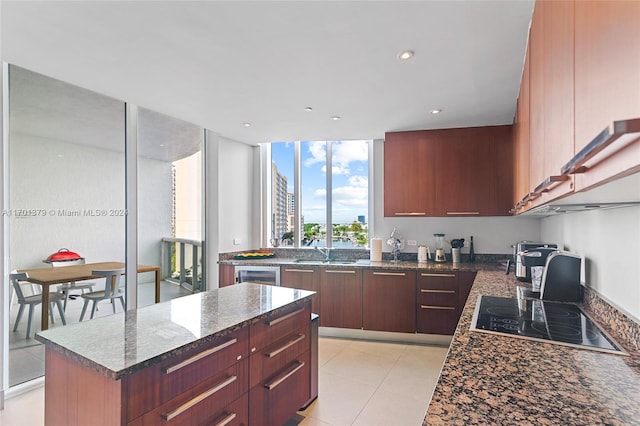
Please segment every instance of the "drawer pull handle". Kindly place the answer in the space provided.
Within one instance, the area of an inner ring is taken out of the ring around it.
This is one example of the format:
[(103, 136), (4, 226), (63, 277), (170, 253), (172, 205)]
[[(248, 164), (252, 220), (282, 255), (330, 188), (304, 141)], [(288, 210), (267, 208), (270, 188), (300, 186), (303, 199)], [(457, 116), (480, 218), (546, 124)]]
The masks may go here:
[(175, 409), (167, 413), (161, 414), (161, 418), (166, 421), (169, 421), (188, 410), (199, 403), (237, 380), (237, 376), (230, 376), (222, 382), (205, 392), (195, 397), (181, 405)]
[(346, 274), (354, 274), (357, 272), (354, 270), (325, 270), (326, 273)]
[(285, 269), (285, 272), (293, 272), (308, 273), (312, 273), (315, 271), (311, 269)]
[(447, 212), (447, 215), (479, 215), (480, 213), (476, 211), (471, 211), (467, 212)]
[(424, 277), (440, 277), (455, 278), (456, 275), (454, 274), (448, 274), (430, 273), (421, 273), (421, 276)]
[(396, 212), (395, 215), (400, 216), (424, 216), (428, 213), (424, 212)]
[(277, 318), (272, 320), (266, 321), (266, 325), (268, 326), (272, 326), (277, 324), (290, 318), (304, 311), (304, 308), (300, 308), (290, 313)]
[(224, 417), (220, 422), (216, 423), (216, 425), (214, 426), (224, 426), (228, 424), (237, 417), (237, 414), (235, 413), (230, 413), (230, 414)]
[(296, 366), (286, 373), (286, 374), (272, 382), (267, 384), (265, 384), (265, 388), (269, 389), (267, 390), (272, 390), (282, 383), (302, 368), (305, 364), (306, 363), (298, 361)]
[(401, 273), (383, 272), (373, 272), (373, 275), (388, 276), (406, 276), (406, 274), (405, 273)]
[(178, 370), (184, 367), (202, 359), (210, 355), (228, 347), (236, 343), (238, 339), (234, 338), (222, 344), (199, 353), (175, 365), (168, 367), (164, 370), (165, 374), (169, 374)]
[(294, 345), (299, 342), (305, 339), (305, 335), (303, 334), (298, 334), (297, 337), (292, 340), (291, 340), (279, 348), (269, 353), (264, 354), (266, 357), (270, 358), (274, 357), (283, 351)]
[(426, 309), (445, 310), (453, 310), (457, 309), (455, 307), (445, 306), (441, 306), (425, 305), (421, 305), (421, 309)]
[(455, 290), (440, 290), (424, 289), (420, 289), (421, 293), (437, 293), (450, 294), (454, 294), (455, 292)]

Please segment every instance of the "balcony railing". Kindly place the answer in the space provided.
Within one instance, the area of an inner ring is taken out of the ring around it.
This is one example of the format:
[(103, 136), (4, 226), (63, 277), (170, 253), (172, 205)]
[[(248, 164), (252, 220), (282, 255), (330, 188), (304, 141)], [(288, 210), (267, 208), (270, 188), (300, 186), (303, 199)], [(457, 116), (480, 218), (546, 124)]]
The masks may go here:
[(203, 284), (202, 241), (168, 237), (162, 239), (162, 260), (161, 265), (162, 271), (162, 275), (166, 281), (174, 282), (194, 292), (204, 291), (205, 289)]

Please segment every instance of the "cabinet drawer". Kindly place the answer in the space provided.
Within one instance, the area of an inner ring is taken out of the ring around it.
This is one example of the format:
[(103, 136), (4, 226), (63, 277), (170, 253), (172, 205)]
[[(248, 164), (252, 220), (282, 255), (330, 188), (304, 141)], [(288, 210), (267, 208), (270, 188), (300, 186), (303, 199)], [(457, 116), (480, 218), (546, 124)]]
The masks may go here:
[(419, 289), (451, 289), (456, 290), (458, 283), (458, 275), (454, 272), (446, 273), (418, 272), (417, 283)]
[(458, 295), (456, 290), (448, 289), (425, 289), (423, 288), (418, 290), (417, 300), (419, 305), (432, 305), (456, 307), (458, 306)]
[[(311, 314), (310, 301), (307, 301), (302, 304), (297, 304), (290, 308), (275, 315), (251, 324), (250, 329), (250, 349), (251, 353), (262, 350), (266, 346), (274, 342), (285, 338), (295, 332), (303, 326), (310, 328), (310, 320)], [(308, 335), (308, 332), (304, 334)]]
[(260, 383), (264, 378), (269, 377), (288, 365), (303, 353), (310, 350), (310, 339), (308, 327), (301, 327), (301, 328), (282, 339), (252, 354), (250, 358), (250, 388)]
[(437, 307), (426, 305), (419, 305), (417, 315), (417, 328), (419, 333), (423, 333), (445, 335), (453, 335), (459, 319), (459, 314), (457, 309), (453, 309), (442, 307)]
[(273, 375), (260, 382), (257, 386), (251, 388), (249, 397), (250, 409), (250, 424), (258, 426), (267, 425), (282, 425), (302, 407), (310, 399), (310, 351), (307, 351)]
[[(246, 417), (246, 409), (241, 406), (244, 397), (244, 404), (247, 404), (246, 398), (248, 386), (248, 358), (226, 369), (218, 372), (216, 376), (209, 379), (205, 382), (183, 393), (148, 412), (129, 424), (139, 426), (161, 425), (210, 424), (243, 424), (241, 423), (224, 423), (224, 419), (232, 421), (239, 417)], [(230, 414), (236, 413), (235, 417)]]
[(125, 378), (127, 391), (127, 419), (133, 419), (163, 404), (178, 395), (210, 379), (219, 372), (242, 359), (248, 358), (249, 352), (248, 328), (243, 328), (178, 356), (168, 359)]

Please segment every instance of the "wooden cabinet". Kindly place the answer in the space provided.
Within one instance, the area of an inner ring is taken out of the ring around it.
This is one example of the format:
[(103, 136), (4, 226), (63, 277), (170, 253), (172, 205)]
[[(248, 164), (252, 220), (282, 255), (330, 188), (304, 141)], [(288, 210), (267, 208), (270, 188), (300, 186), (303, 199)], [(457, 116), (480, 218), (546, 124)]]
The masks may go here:
[(434, 188), (436, 201), (435, 216), (448, 217), (493, 216), (507, 216), (512, 205), (513, 172), (512, 168), (513, 146), (512, 126), (501, 126), (478, 127), (429, 131), (433, 138), (435, 147), (436, 175)]
[(280, 273), (281, 286), (285, 287), (302, 289), (317, 292), (312, 298), (312, 312), (316, 313), (320, 313), (320, 285), (321, 273), (318, 267), (307, 266), (281, 266), (281, 275)]
[(435, 182), (435, 164), (434, 147), (431, 143), (427, 133), (422, 131), (412, 131), (408, 132), (391, 132), (386, 134), (384, 146), (384, 217), (421, 216), (435, 216), (435, 195), (433, 189)]
[(387, 133), (384, 148), (384, 196), (385, 216), (435, 216), (444, 217), (508, 215), (512, 205), (513, 171), (513, 145), (512, 126), (491, 126), (468, 128)]
[[(640, 1), (575, 1), (575, 153), (579, 152), (604, 129), (615, 121), (640, 117), (640, 33)], [(633, 143), (616, 141), (586, 164), (588, 171), (575, 175), (577, 190), (581, 190), (640, 169), (640, 140), (636, 139)]]
[(460, 315), (458, 289), (458, 276), (456, 272), (443, 273), (419, 272), (417, 279), (417, 329), (418, 333), (453, 335)]
[(181, 356), (171, 358), (163, 362), (142, 370), (125, 378), (124, 382), (129, 394), (126, 406), (126, 418), (130, 420), (143, 416), (140, 424), (158, 424), (166, 420), (176, 419), (178, 425), (181, 419), (191, 418), (194, 413), (187, 409), (182, 413), (176, 413), (179, 407), (200, 395), (205, 395), (213, 389), (218, 389), (209, 395), (218, 404), (217, 408), (222, 408), (248, 391), (248, 370), (246, 365), (237, 362), (249, 358), (248, 330), (245, 328), (220, 338), (204, 346), (190, 351)]
[(209, 341), (203, 340), (200, 345), (177, 354), (116, 379), (50, 347), (46, 346), (45, 416), (47, 425), (80, 425), (91, 424), (140, 426), (157, 425), (187, 425), (205, 424), (248, 425), (283, 424), (309, 401), (311, 390), (311, 340), (318, 337), (311, 335), (311, 300), (286, 306), (280, 311)]
[(228, 264), (219, 264), (219, 286), (220, 288), (231, 285), (235, 284), (235, 266)]
[(527, 48), (517, 104), (514, 127), (514, 189), (513, 204), (514, 206), (530, 192), (530, 173), (529, 169), (530, 151), (530, 146), (529, 103), (529, 48)]
[(327, 327), (334, 327), (362, 329), (362, 270), (359, 268), (343, 268), (325, 267), (322, 271), (320, 294), (321, 304), (320, 309), (320, 325)]
[[(635, 1), (537, 1), (534, 8), (516, 118), (516, 201), (530, 193), (534, 196), (519, 212), (599, 185), (623, 176), (640, 171), (640, 137), (620, 138), (589, 160), (577, 172), (561, 173), (562, 168), (605, 129), (617, 121), (640, 117), (640, 49), (633, 48), (640, 43), (640, 3)], [(525, 153), (524, 142), (527, 130), (527, 107), (529, 130), (529, 159)], [(529, 167), (529, 184), (524, 186), (522, 174)]]
[(573, 45), (574, 37), (573, 1), (568, 1), (536, 2), (533, 15), (530, 32), (529, 78), (530, 122), (529, 192), (537, 193), (528, 207), (534, 207), (564, 196), (572, 192), (574, 188), (572, 176), (564, 176), (562, 180), (556, 180), (562, 167), (574, 154), (574, 98), (573, 81), (574, 59)]
[(416, 297), (416, 273), (412, 271), (366, 269), (363, 274), (363, 329), (368, 330), (414, 333), (416, 329), (416, 313), (415, 309)]
[(311, 333), (311, 303), (307, 302), (301, 306), (296, 306), (283, 312), (251, 325), (249, 338), (251, 350), (250, 367), (249, 420), (251, 425), (282, 425), (310, 399), (310, 391), (311, 369), (310, 365)]

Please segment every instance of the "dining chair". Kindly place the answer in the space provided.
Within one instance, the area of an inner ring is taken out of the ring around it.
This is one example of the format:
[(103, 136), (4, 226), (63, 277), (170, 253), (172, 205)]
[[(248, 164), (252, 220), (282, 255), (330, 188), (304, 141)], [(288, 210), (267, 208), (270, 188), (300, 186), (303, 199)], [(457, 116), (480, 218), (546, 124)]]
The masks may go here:
[(113, 311), (114, 315), (116, 311), (114, 299), (120, 299), (123, 309), (126, 310), (123, 294), (125, 293), (121, 287), (121, 278), (125, 272), (125, 268), (109, 270), (93, 270), (91, 275), (99, 277), (105, 277), (105, 286), (104, 290), (81, 294), (81, 297), (85, 300), (79, 321), (83, 320), (89, 301), (93, 301), (90, 318), (93, 319), (97, 305), (97, 303), (103, 300), (112, 300)]
[[(42, 294), (38, 294), (27, 296), (24, 295), (21, 285), (21, 281), (25, 281), (28, 277), (27, 273), (10, 273), (10, 279), (11, 283), (17, 297), (19, 305), (19, 309), (13, 329), (14, 333), (16, 331), (22, 316), (25, 305), (29, 306), (28, 320), (26, 338), (29, 339), (30, 335), (34, 308), (37, 305), (42, 303)], [(56, 293), (52, 293), (49, 295), (51, 307), (49, 311), (51, 322), (54, 323), (53, 310), (53, 303), (57, 305), (63, 325), (66, 325), (66, 320), (61, 302), (62, 296)]]
[[(69, 298), (70, 292), (74, 290), (80, 290), (84, 294), (86, 290), (92, 291), (95, 284), (94, 282), (86, 282), (84, 281), (80, 283), (73, 281), (75, 282), (70, 282), (61, 284), (57, 291), (60, 295), (64, 296), (63, 308), (66, 310), (67, 302)], [(85, 264), (85, 260), (83, 257), (82, 259), (78, 259), (63, 261), (51, 261), (50, 264), (54, 267), (62, 267), (76, 265), (81, 264)], [(70, 298), (74, 299), (75, 295)]]

